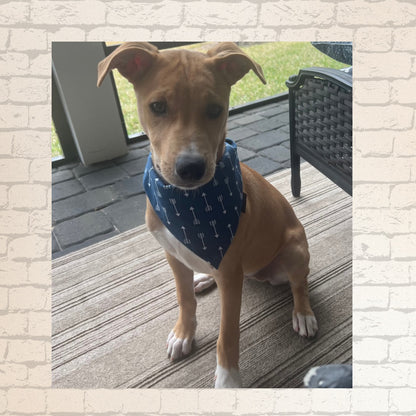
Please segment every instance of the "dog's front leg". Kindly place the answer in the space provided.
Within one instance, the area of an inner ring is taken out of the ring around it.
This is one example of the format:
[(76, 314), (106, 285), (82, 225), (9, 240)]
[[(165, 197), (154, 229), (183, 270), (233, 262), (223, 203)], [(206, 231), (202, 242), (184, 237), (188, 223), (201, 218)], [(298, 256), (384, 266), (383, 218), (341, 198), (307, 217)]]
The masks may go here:
[(181, 263), (173, 256), (166, 252), (166, 257), (175, 277), (177, 298), (179, 306), (179, 316), (176, 325), (170, 333), (167, 340), (167, 349), (168, 357), (172, 360), (178, 359), (190, 353), (196, 329), (196, 299), (194, 294), (193, 271)]
[(240, 331), (239, 327), (241, 304), (243, 281), (244, 278), (242, 270), (235, 270), (231, 273), (221, 273), (216, 279), (217, 284), (220, 292), (221, 302), (221, 315), (220, 332), (217, 344), (217, 363), (215, 384), (215, 388), (238, 388), (242, 386), (238, 363), (239, 359), (239, 343)]

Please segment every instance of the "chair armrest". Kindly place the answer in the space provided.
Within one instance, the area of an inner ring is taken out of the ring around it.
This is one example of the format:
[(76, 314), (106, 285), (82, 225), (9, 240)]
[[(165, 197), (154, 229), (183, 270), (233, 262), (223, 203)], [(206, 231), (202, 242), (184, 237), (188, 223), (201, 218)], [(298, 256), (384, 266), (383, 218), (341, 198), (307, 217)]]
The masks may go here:
[(290, 76), (286, 83), (289, 88), (297, 88), (304, 80), (306, 76), (313, 77), (317, 77), (325, 79), (333, 82), (342, 87), (347, 87), (352, 88), (352, 76), (345, 72), (331, 68), (312, 67), (306, 68), (300, 70), (298, 74)]

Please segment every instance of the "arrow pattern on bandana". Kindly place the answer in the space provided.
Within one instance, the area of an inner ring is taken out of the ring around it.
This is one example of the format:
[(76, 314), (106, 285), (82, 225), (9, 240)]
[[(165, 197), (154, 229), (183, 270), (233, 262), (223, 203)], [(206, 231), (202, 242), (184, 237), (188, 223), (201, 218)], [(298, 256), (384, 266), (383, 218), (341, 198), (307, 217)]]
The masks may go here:
[(156, 213), (162, 222), (175, 237), (179, 241), (198, 256), (217, 269), (235, 236), (237, 230), (243, 202), (243, 186), (236, 144), (227, 138), (224, 155), (217, 165), (213, 179), (205, 185), (195, 190), (182, 190), (164, 182), (154, 168), (150, 153), (146, 166), (143, 181), (145, 191)]

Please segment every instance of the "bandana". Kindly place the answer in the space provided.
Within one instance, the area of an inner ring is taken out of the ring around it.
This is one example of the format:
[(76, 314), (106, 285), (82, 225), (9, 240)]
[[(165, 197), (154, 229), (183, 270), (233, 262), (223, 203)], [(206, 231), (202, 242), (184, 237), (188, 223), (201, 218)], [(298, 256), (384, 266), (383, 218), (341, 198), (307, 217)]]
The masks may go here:
[(149, 155), (143, 178), (144, 189), (156, 213), (162, 222), (174, 236), (179, 241), (198, 256), (217, 269), (228, 249), (236, 233), (245, 198), (243, 191), (242, 179), (236, 144), (227, 138), (224, 155), (217, 165), (213, 179), (208, 183), (194, 190), (182, 190), (170, 184), (167, 184), (154, 168), (151, 154)]

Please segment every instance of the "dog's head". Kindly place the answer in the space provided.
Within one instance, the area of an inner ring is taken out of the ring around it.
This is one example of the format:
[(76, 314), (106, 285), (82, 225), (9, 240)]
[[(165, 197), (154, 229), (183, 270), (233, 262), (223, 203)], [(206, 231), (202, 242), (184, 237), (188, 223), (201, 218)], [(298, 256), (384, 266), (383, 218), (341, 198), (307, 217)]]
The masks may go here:
[(221, 158), (224, 150), (230, 90), (232, 85), (252, 69), (262, 82), (266, 83), (261, 67), (233, 43), (219, 43), (205, 54), (184, 50), (170, 50), (159, 52), (156, 47), (148, 43), (128, 42), (119, 47), (98, 64), (98, 86), (100, 86), (107, 73), (115, 68), (133, 84), (136, 95), (140, 122), (150, 141), (154, 166), (167, 183), (185, 189), (196, 188), (210, 181), (214, 175), (216, 164)]

